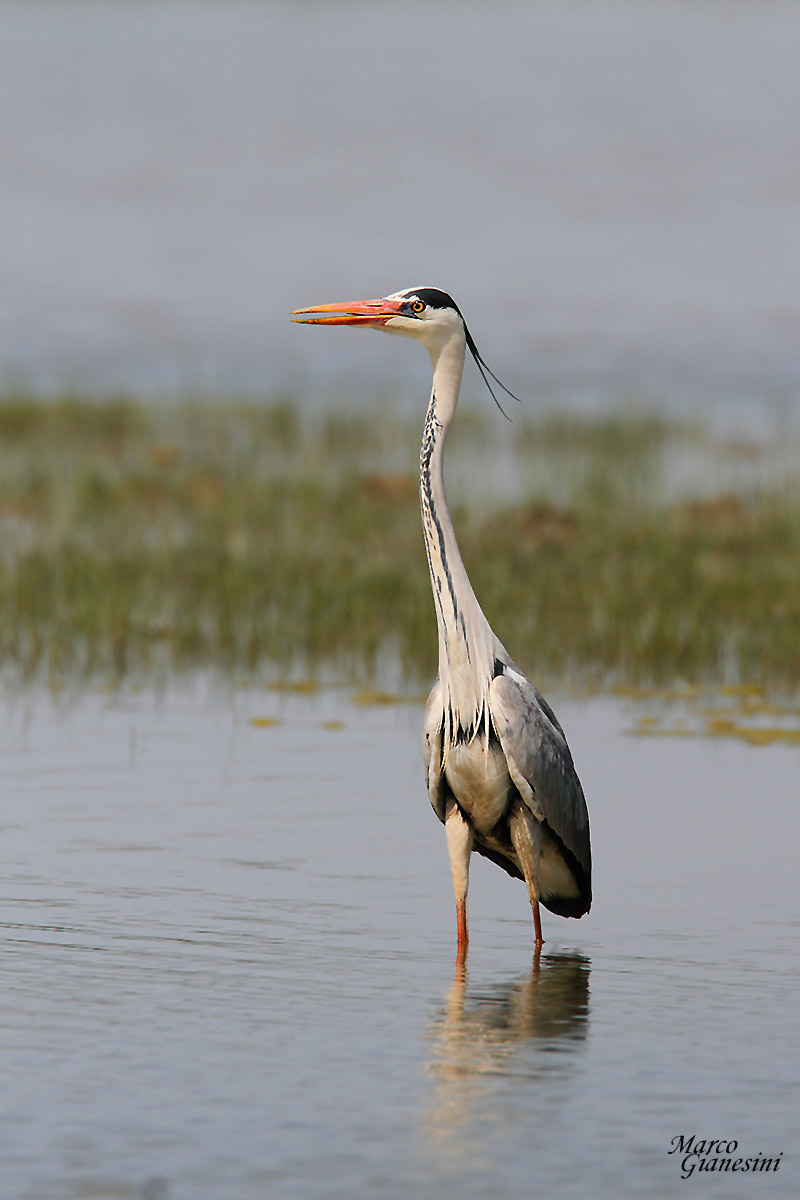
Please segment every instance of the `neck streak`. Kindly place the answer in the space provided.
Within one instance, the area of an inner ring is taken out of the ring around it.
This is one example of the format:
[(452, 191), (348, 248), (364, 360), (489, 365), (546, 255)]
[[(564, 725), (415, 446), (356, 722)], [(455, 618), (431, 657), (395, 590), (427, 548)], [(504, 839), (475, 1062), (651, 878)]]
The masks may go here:
[(455, 413), (465, 349), (461, 340), (460, 353), (447, 353), (448, 345), (435, 362), (433, 386), (424, 426), (420, 457), (420, 487), (422, 522), (437, 618), (439, 638), (439, 676), (443, 691), (445, 719), (445, 746), (451, 744), (459, 729), (471, 739), (488, 719), (486, 703), (497, 650), (502, 650), (478, 604), (461, 557), (445, 497), (443, 470), (446, 435)]

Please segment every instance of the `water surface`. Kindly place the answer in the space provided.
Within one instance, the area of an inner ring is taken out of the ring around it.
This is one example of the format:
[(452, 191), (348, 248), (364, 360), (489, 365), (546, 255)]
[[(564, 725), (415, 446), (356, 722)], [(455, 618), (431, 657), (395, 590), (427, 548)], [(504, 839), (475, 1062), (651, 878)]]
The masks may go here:
[(797, 1191), (797, 747), (753, 747), (734, 740), (629, 737), (635, 714), (623, 701), (553, 696), (589, 797), (596, 866), (596, 900), (590, 917), (572, 923), (545, 913), (546, 946), (536, 966), (525, 889), (482, 860), (474, 862), (470, 897), (472, 941), (466, 979), (455, 974), (453, 904), (442, 830), (429, 810), (419, 766), (419, 705), (363, 707), (343, 688), (304, 697), (266, 691), (223, 693), (199, 680), (193, 689), (51, 699), (34, 692), (7, 709), (0, 755), (0, 820), (3, 824), (1, 1074), (4, 1191), (26, 1200), (144, 1197), (171, 1200), (441, 1196), (672, 1197), (695, 1187), (667, 1151), (677, 1134), (738, 1139), (743, 1156), (784, 1154), (777, 1175), (703, 1177), (703, 1194), (711, 1197), (794, 1196)]

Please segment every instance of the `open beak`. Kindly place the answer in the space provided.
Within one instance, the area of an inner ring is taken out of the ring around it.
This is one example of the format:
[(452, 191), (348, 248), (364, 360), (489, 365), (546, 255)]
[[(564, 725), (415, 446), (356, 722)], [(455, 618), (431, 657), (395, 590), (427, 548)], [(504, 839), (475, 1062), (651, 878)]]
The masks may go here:
[(310, 324), (383, 326), (392, 318), (400, 315), (401, 302), (387, 299), (379, 299), (368, 301), (335, 303), (321, 305), (293, 311), (291, 315), (295, 322)]

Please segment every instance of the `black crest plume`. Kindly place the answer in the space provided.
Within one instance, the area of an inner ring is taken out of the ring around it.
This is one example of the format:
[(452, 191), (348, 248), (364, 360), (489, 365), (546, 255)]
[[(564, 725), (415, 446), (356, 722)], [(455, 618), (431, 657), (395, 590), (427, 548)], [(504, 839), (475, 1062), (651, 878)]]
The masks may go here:
[(496, 405), (502, 414), (508, 420), (512, 420), (503, 408), (491, 383), (489, 377), (510, 397), (519, 403), (519, 398), (505, 386), (483, 360), (465, 323), (464, 325), (466, 342), (481, 375)]

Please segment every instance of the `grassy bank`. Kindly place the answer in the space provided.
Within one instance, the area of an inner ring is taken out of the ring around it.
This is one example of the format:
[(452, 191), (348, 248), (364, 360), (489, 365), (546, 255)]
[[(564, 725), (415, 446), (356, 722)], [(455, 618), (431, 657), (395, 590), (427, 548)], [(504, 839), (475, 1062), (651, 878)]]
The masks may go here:
[[(399, 662), (410, 682), (424, 684), (436, 671), (435, 623), (417, 507), (415, 472), (420, 419), (357, 416), (302, 419), (290, 402), (264, 406), (58, 402), (54, 404), (8, 399), (0, 405), (0, 651), (7, 675), (110, 679), (209, 665), (228, 671), (276, 676), (290, 670), (367, 677), (381, 660)], [(794, 688), (800, 683), (800, 486), (790, 478), (779, 481), (757, 470), (763, 447), (714, 443), (704, 432), (638, 419), (521, 421), (501, 437), (492, 411), (484, 419), (465, 414), (448, 452), (454, 515), (464, 558), (486, 615), (517, 660), (537, 678), (592, 684), (706, 681)]]

